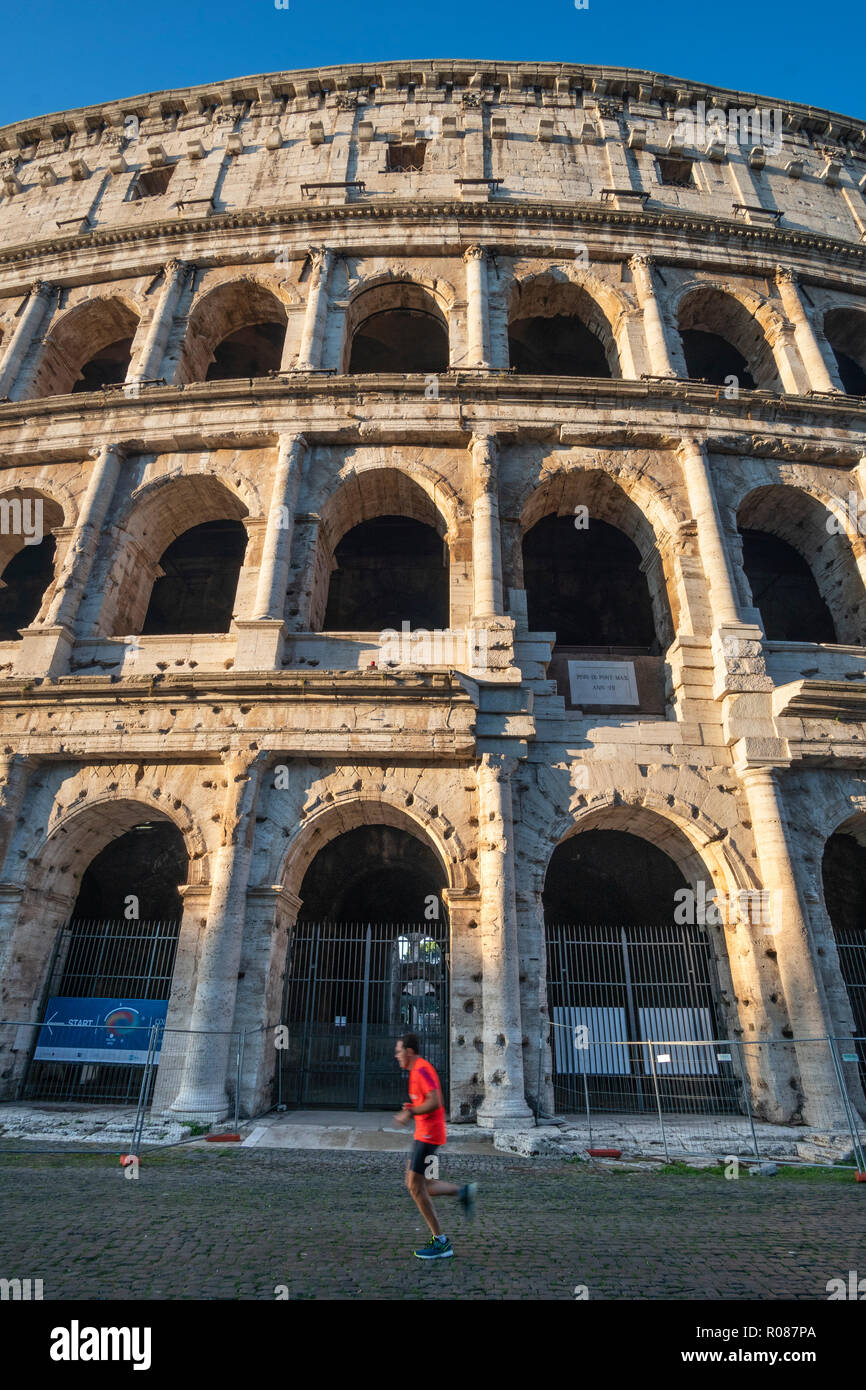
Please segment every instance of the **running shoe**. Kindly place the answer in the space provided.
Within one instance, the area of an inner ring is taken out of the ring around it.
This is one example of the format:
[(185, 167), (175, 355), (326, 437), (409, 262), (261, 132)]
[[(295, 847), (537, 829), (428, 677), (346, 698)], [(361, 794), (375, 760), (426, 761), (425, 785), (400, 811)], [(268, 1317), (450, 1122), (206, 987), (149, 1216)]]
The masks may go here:
[(413, 1252), (418, 1259), (437, 1259), (453, 1257), (454, 1253), (450, 1240), (445, 1235), (437, 1237), (431, 1237), (427, 1244)]
[(471, 1218), (474, 1214), (475, 1205), (477, 1197), (478, 1187), (478, 1182), (469, 1182), (462, 1186), (458, 1194), (458, 1202), (462, 1206), (467, 1217)]

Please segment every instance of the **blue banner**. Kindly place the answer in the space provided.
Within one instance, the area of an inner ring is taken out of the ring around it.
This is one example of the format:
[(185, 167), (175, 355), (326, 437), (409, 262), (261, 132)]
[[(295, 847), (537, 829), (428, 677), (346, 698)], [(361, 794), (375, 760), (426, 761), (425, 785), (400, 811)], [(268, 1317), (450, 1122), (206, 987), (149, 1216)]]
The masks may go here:
[[(49, 1061), (145, 1065), (153, 1023), (165, 1024), (167, 1001), (137, 999), (52, 997), (48, 1003), (34, 1054), (34, 1060)], [(158, 1061), (162, 1030), (154, 1059)]]

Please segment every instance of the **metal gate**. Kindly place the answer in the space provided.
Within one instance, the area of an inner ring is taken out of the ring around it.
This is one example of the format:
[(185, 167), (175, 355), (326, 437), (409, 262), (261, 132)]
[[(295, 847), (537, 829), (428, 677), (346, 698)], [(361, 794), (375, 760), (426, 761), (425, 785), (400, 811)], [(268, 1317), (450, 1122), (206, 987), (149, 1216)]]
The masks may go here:
[[(131, 1103), (138, 1099), (153, 1020), (164, 1012), (169, 996), (181, 920), (158, 922), (73, 919), (61, 928), (56, 941), (37, 1030), (22, 1088), (23, 1099)], [(51, 1051), (88, 1053), (88, 1060), (43, 1060)], [(86, 1026), (76, 1021), (75, 1015), (86, 1015), (94, 1021)], [(72, 1046), (53, 1049), (48, 1045), (58, 1039)], [(126, 1060), (109, 1061), (112, 1050)], [(139, 1052), (141, 1061), (128, 1059)]]
[(446, 1105), (448, 1080), (449, 978), (447, 926), (441, 922), (403, 924), (297, 923), (290, 942), (283, 1015), (289, 1045), (280, 1052), (277, 1103), (302, 1107), (398, 1108), (406, 1098), (406, 1077), (394, 1059), (395, 1042), (402, 1030), (418, 1034), (422, 1052), (439, 1073)]
[[(725, 1036), (718, 1028), (716, 971), (711, 942), (702, 926), (642, 925), (620, 926), (552, 923), (546, 926), (548, 1003), (554, 1028), (553, 1069), (556, 1106), (561, 1111), (589, 1102), (595, 1109), (637, 1111), (656, 1107), (650, 1039), (673, 1043), (667, 1075), (657, 1077), (661, 1103), (676, 1109), (740, 1111), (743, 1091), (728, 1051), (687, 1045)], [(576, 1048), (573, 1041), (577, 1027), (581, 1029), (584, 1048)]]
[(841, 971), (848, 993), (854, 1018), (861, 1084), (866, 1091), (866, 933), (863, 929), (839, 927), (835, 931)]

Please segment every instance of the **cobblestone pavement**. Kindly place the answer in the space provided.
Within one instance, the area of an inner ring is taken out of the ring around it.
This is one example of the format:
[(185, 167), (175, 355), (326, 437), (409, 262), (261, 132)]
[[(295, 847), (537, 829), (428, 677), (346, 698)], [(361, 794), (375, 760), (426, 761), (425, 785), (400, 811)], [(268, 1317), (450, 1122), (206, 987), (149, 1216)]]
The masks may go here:
[(395, 1154), (186, 1148), (144, 1157), (139, 1181), (124, 1180), (116, 1156), (1, 1154), (0, 1277), (43, 1278), (45, 1299), (274, 1299), (278, 1285), (293, 1299), (574, 1299), (576, 1286), (586, 1286), (589, 1299), (826, 1299), (826, 1281), (866, 1265), (862, 1242), (864, 1189), (848, 1178), (764, 1178), (593, 1171), (583, 1165), (506, 1157), (443, 1154), (442, 1177), (481, 1182), (478, 1216), (471, 1223), (444, 1197), (437, 1204), (457, 1253), (455, 1259), (422, 1266), (410, 1253), (428, 1237), (402, 1183), (402, 1157)]

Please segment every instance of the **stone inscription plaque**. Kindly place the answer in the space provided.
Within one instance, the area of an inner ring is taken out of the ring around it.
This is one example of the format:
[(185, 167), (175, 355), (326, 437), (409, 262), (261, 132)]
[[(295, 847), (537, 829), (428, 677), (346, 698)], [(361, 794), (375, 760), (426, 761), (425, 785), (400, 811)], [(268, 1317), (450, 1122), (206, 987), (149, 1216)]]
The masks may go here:
[(624, 662), (568, 661), (568, 667), (571, 701), (574, 706), (638, 706), (639, 703), (634, 662)]

